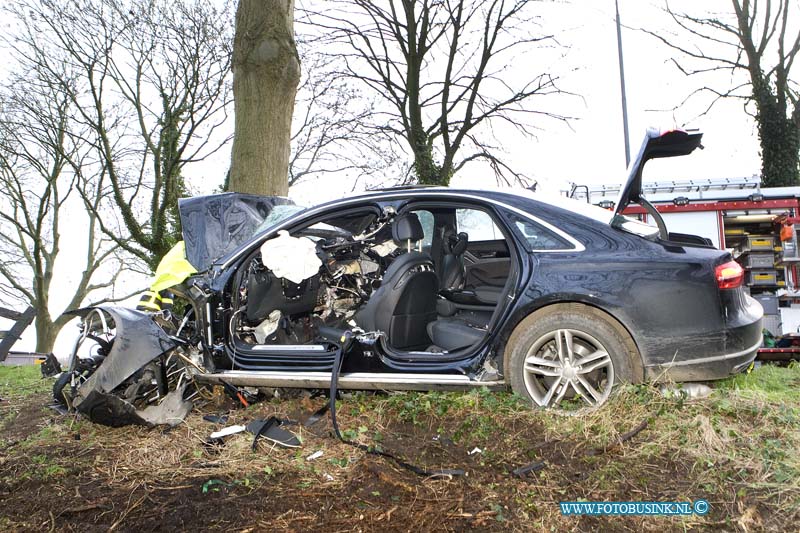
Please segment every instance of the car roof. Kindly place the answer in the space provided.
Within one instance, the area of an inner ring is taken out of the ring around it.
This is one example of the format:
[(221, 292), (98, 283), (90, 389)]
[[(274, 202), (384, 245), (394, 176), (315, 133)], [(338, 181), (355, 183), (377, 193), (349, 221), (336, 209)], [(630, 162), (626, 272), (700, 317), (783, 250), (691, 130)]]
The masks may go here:
[[(339, 205), (344, 206), (372, 201), (383, 202), (411, 199), (419, 200), (440, 198), (459, 201), (482, 201), (517, 212), (547, 227), (576, 245), (576, 249), (584, 249), (583, 245), (559, 228), (568, 216), (573, 215), (582, 216), (604, 225), (608, 224), (612, 216), (611, 212), (584, 202), (558, 195), (538, 193), (522, 188), (497, 188), (467, 189), (427, 186), (429, 187), (407, 187), (370, 191), (312, 206), (282, 221), (272, 229), (291, 226), (295, 218), (308, 216), (315, 212), (321, 212)], [(263, 232), (244, 243), (236, 250), (214, 262), (225, 268), (247, 249), (264, 236)]]
[(562, 195), (537, 192), (521, 187), (515, 187), (455, 188), (438, 186), (401, 186), (369, 191), (344, 199), (339, 199), (316, 205), (313, 207), (332, 206), (345, 200), (354, 202), (359, 200), (403, 198), (409, 197), (422, 198), (428, 196), (435, 197), (450, 194), (457, 198), (476, 197), (476, 199), (491, 199), (505, 203), (513, 199), (520, 201), (525, 204), (532, 202), (572, 212), (607, 224), (613, 216), (611, 211), (595, 206), (585, 201), (576, 200)]

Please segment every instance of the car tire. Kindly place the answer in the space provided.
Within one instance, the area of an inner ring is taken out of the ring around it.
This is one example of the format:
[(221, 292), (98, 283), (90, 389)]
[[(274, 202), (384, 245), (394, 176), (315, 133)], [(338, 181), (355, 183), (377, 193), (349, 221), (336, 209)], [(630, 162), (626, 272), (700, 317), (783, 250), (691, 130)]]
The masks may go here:
[(62, 372), (57, 378), (53, 386), (53, 398), (56, 404), (66, 407), (69, 407), (66, 397), (64, 396), (65, 392), (69, 393), (71, 380), (71, 373), (67, 372)]
[(620, 383), (636, 383), (643, 380), (643, 369), (639, 352), (629, 333), (617, 320), (599, 309), (581, 304), (572, 303), (552, 305), (534, 312), (523, 320), (513, 331), (506, 346), (504, 361), (505, 374), (513, 391), (530, 401), (534, 406), (569, 411), (593, 408), (603, 404), (609, 397), (614, 386)]

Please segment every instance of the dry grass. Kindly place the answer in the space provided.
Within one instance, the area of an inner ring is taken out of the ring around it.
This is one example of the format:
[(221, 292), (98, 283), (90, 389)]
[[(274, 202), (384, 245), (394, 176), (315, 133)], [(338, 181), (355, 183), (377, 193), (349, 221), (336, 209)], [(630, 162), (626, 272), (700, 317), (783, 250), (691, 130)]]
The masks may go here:
[[(391, 461), (368, 455), (331, 437), (327, 418), (310, 427), (292, 426), (304, 443), (298, 451), (275, 447), (262, 440), (254, 452), (251, 434), (227, 436), (223, 445), (208, 445), (208, 435), (219, 426), (203, 421), (202, 414), (227, 412), (229, 406), (212, 402), (192, 413), (182, 425), (170, 431), (132, 427), (116, 429), (97, 426), (72, 416), (62, 417), (40, 407), (44, 397), (37, 382), (24, 394), (8, 394), (15, 384), (0, 375), (0, 396), (9, 399), (1, 404), (0, 497), (8, 503), (0, 516), (0, 529), (180, 529), (333, 530), (566, 530), (661, 531), (720, 528), (733, 531), (792, 530), (800, 520), (800, 396), (800, 368), (768, 368), (718, 384), (712, 397), (700, 400), (665, 398), (652, 386), (622, 387), (605, 408), (575, 417), (527, 409), (514, 395), (484, 391), (445, 393), (352, 394), (339, 403), (340, 426), (348, 438), (401, 456), (422, 467), (463, 468), (469, 475), (450, 479), (424, 479), (403, 470)], [(712, 506), (708, 516), (598, 518), (561, 516), (559, 501), (690, 501), (704, 497)], [(325, 399), (296, 398), (266, 401), (244, 409), (230, 410), (228, 425), (273, 415), (296, 419), (315, 410)], [(545, 467), (520, 479), (509, 474), (515, 467), (540, 461)], [(306, 457), (319, 449), (324, 455), (310, 462)], [(34, 497), (44, 489), (50, 495), (46, 500)]]

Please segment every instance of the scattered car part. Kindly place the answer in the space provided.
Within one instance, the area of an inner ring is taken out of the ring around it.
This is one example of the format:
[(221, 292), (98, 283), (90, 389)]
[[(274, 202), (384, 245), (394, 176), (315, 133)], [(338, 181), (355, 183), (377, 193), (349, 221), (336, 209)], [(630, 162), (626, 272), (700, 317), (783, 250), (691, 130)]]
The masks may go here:
[[(82, 317), (81, 332), (74, 346), (65, 371), (58, 378), (54, 386), (54, 401), (86, 415), (95, 422), (116, 427), (131, 424), (173, 426), (181, 422), (192, 408), (183, 358), (177, 349), (180, 343), (164, 331), (151, 314), (114, 306), (98, 306), (79, 310), (72, 313)], [(85, 341), (92, 341), (94, 346), (86, 347)]]
[(226, 394), (232, 399), (243, 407), (248, 407), (249, 403), (242, 391), (225, 381), (220, 381)]
[(301, 447), (301, 443), (297, 436), (292, 433), (281, 428), (287, 422), (272, 416), (265, 420), (255, 420), (247, 424), (246, 428), (249, 432), (254, 434), (254, 438), (251, 449), (255, 450), (259, 439), (262, 436), (268, 440), (284, 447), (293, 448)]
[(232, 425), (211, 433), (209, 437), (212, 439), (219, 439), (231, 435), (245, 431), (247, 428), (243, 425)]
[(54, 377), (58, 375), (62, 372), (62, 368), (57, 358), (51, 352), (45, 356), (45, 360), (41, 363), (40, 367), (42, 375), (42, 377)]
[(537, 461), (517, 468), (512, 471), (512, 475), (516, 477), (522, 478), (526, 476), (526, 474), (538, 472), (546, 467), (546, 463), (543, 461)]
[(204, 415), (202, 420), (217, 424), (226, 424), (229, 418), (228, 415)]

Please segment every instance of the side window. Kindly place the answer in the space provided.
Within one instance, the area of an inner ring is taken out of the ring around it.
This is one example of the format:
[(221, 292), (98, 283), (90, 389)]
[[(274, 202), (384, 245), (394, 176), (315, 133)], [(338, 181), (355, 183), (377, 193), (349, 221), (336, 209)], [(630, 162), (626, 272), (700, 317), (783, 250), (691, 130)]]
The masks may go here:
[(467, 233), (469, 237), (469, 242), (503, 240), (506, 238), (495, 224), (489, 214), (483, 211), (475, 209), (456, 209), (456, 217), (457, 231)]
[(423, 228), (424, 234), (424, 238), (422, 242), (423, 248), (428, 248), (431, 246), (434, 229), (434, 216), (430, 211), (424, 210), (415, 210), (411, 211), (417, 215)]
[(523, 237), (528, 244), (530, 250), (566, 250), (573, 249), (574, 245), (542, 226), (532, 221), (513, 214), (507, 214), (508, 217)]

